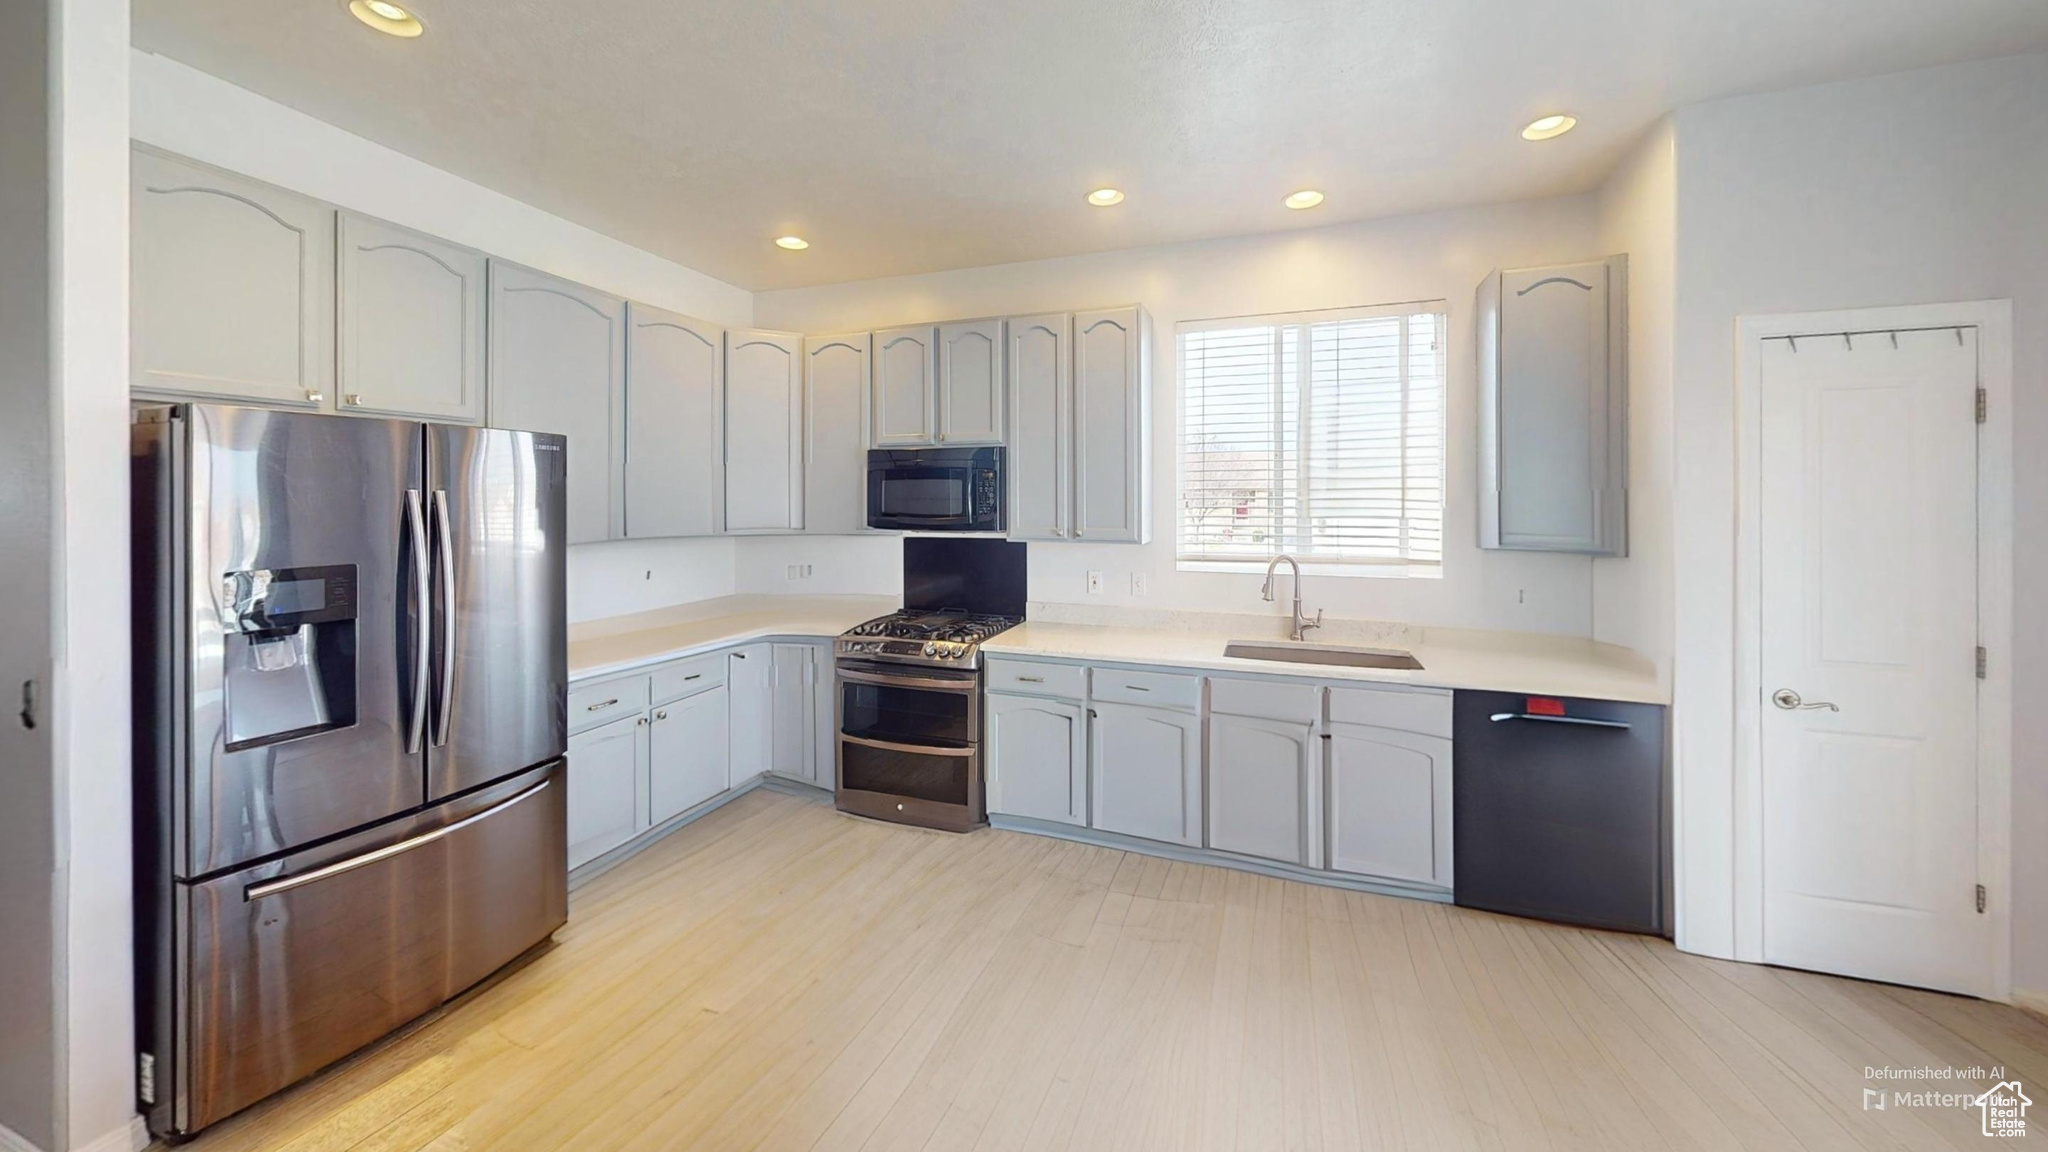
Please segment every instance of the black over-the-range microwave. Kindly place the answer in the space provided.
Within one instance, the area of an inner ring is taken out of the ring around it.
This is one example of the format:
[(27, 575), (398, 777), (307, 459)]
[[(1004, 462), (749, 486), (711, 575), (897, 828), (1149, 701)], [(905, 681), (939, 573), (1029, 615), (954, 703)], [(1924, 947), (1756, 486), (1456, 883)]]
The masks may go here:
[(867, 522), (870, 528), (895, 530), (999, 532), (1005, 530), (1003, 448), (992, 446), (969, 448), (894, 449), (870, 450), (867, 465)]

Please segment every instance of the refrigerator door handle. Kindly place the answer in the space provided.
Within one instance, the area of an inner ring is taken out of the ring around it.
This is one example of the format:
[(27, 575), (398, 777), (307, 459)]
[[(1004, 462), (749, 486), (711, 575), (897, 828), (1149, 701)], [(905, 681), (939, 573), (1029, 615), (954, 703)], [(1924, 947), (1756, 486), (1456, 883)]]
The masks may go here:
[(413, 553), (411, 593), (415, 610), (416, 625), (413, 631), (413, 692), (410, 723), (406, 741), (407, 754), (420, 753), (426, 727), (429, 662), (428, 619), (428, 545), (421, 490), (407, 489), (405, 495), (405, 515)]
[(455, 643), (455, 577), (453, 571), (452, 531), (446, 490), (436, 489), (432, 496), (436, 545), (436, 561), (440, 570), (440, 607), (435, 617), (441, 631), (439, 684), (432, 742), (437, 748), (446, 745), (452, 705)]

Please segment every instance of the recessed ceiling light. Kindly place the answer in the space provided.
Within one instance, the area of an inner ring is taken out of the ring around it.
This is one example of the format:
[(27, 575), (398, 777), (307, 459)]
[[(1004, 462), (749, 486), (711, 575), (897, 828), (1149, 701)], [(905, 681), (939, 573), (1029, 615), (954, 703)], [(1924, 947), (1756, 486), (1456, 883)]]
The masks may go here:
[(1121, 190), (1111, 187), (1101, 187), (1088, 193), (1086, 199), (1092, 205), (1099, 207), (1113, 206), (1123, 201), (1125, 197)]
[(1538, 141), (1547, 140), (1560, 136), (1574, 128), (1577, 122), (1575, 116), (1560, 113), (1545, 116), (1535, 120), (1522, 129), (1521, 135), (1525, 140)]
[(408, 10), (388, 0), (350, 0), (348, 9), (359, 21), (381, 32), (403, 38), (419, 37), (424, 29), (418, 18)]
[(1324, 194), (1319, 191), (1311, 189), (1304, 189), (1293, 192), (1286, 197), (1283, 202), (1287, 208), (1295, 210), (1303, 210), (1312, 208), (1322, 204), (1325, 198)]
[(792, 235), (786, 235), (777, 238), (774, 242), (777, 246), (787, 250), (797, 251), (809, 248), (809, 242), (801, 237)]

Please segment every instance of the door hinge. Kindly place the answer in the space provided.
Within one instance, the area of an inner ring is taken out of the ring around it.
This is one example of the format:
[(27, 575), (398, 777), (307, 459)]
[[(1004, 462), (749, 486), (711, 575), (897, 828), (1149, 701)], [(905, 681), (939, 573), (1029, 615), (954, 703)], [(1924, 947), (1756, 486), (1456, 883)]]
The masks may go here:
[(1978, 646), (1975, 650), (1975, 677), (1981, 680), (1987, 678), (1988, 658), (1987, 649), (1983, 646)]
[(1976, 911), (1981, 914), (1986, 911), (1987, 899), (1987, 891), (1984, 885), (1980, 884), (1975, 886), (1975, 903)]
[(147, 1105), (156, 1104), (155, 1058), (153, 1053), (143, 1052), (138, 1054), (137, 1092), (140, 1102)]
[(1975, 394), (1975, 414), (1976, 422), (1980, 424), (1986, 423), (1988, 415), (1988, 398), (1986, 388), (1978, 387)]
[(35, 679), (23, 681), (21, 693), (21, 706), (19, 718), (23, 728), (30, 730), (36, 729), (38, 722), (38, 703)]

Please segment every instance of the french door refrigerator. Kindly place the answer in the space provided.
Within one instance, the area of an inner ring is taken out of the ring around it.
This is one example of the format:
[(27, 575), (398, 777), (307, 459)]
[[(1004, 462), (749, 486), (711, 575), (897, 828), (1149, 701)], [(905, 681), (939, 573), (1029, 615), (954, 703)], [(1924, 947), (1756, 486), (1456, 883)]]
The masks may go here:
[(453, 997), (546, 938), (566, 920), (566, 687), (564, 438), (503, 430), (185, 404), (136, 406), (132, 427), (139, 1103), (156, 1133), (190, 1134), (333, 1062)]

